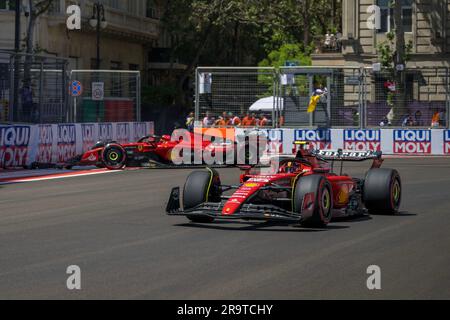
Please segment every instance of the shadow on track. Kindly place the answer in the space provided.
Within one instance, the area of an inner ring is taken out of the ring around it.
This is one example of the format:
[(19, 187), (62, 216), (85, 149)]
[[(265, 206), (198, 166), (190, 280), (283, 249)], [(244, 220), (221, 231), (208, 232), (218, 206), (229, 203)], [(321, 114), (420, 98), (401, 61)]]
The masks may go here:
[[(329, 225), (325, 228), (304, 228), (300, 226), (296, 225), (290, 225), (281, 223), (271, 222), (256, 223), (248, 222), (241, 222), (235, 221), (231, 222), (225, 221), (219, 221), (207, 224), (187, 223), (174, 225), (176, 226), (193, 228), (208, 229), (227, 231), (241, 231), (278, 232), (321, 232), (334, 230), (339, 229), (345, 229), (350, 228), (347, 226)], [(236, 227), (236, 224), (246, 225), (243, 227)]]

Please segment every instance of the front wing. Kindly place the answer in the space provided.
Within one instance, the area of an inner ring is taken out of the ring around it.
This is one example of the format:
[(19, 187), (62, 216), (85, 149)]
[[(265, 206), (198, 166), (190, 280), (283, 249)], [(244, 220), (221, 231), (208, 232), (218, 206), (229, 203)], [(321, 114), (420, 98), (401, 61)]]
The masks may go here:
[(202, 217), (209, 217), (221, 220), (253, 220), (276, 221), (292, 223), (298, 223), (302, 220), (302, 216), (299, 214), (285, 210), (277, 206), (271, 205), (243, 204), (238, 212), (228, 215), (221, 213), (226, 202), (205, 202), (194, 208), (183, 210), (180, 204), (180, 188), (178, 187), (172, 189), (166, 210), (167, 214), (171, 216)]

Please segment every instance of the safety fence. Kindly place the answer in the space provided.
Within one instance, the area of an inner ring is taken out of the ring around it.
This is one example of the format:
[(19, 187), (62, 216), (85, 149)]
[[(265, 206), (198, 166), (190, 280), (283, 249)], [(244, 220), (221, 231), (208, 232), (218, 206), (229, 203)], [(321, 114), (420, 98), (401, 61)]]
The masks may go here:
[(0, 99), (2, 111), (0, 121), (5, 122), (44, 123), (48, 122), (53, 123), (66, 121), (67, 116), (67, 79), (66, 72), (68, 63), (66, 59), (48, 56), (33, 55), (29, 54), (7, 52), (1, 51), (0, 56)]
[(116, 123), (77, 123), (55, 124), (19, 125), (0, 125), (0, 168), (11, 168), (27, 166), (35, 162), (56, 164), (63, 163), (80, 154), (93, 147), (97, 141), (104, 140), (115, 141), (119, 143), (127, 143), (131, 141), (137, 141), (144, 136), (154, 133), (154, 122), (118, 122)]
[(80, 122), (115, 122), (140, 121), (141, 117), (140, 104), (140, 71), (112, 70), (76, 70), (68, 71), (68, 60), (51, 56), (32, 55), (7, 51), (0, 51), (0, 123), (57, 123)]
[[(257, 126), (262, 118), (267, 120), (260, 126), (278, 127), (361, 128), (380, 127), (449, 128), (450, 103), (449, 69), (444, 67), (409, 68), (400, 72), (395, 72), (384, 69), (377, 71), (372, 68), (348, 67), (301, 67), (261, 68), (201, 67), (196, 70), (196, 120), (204, 126), (237, 125), (232, 120), (238, 117), (241, 122), (245, 118), (250, 120), (245, 122), (244, 126)], [(307, 113), (313, 95), (320, 96), (312, 112)]]
[(70, 121), (81, 122), (108, 122), (131, 121), (140, 121), (141, 117), (140, 105), (140, 71), (111, 70), (71, 70), (69, 82), (72, 87), (69, 91), (70, 96), (69, 107)]

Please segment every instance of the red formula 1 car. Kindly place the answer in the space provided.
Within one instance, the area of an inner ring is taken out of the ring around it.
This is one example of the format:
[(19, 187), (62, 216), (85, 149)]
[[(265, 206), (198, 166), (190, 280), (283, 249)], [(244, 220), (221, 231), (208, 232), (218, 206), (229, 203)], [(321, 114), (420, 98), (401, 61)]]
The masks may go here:
[[(328, 151), (310, 151), (306, 148), (302, 148), (295, 157), (280, 157), (267, 173), (252, 173), (248, 167), (241, 176), (239, 185), (233, 186), (222, 185), (218, 172), (212, 169), (192, 172), (188, 177), (181, 196), (179, 187), (172, 189), (166, 211), (171, 216), (185, 216), (193, 222), (209, 223), (217, 219), (272, 220), (312, 227), (324, 227), (335, 217), (358, 215), (366, 212), (392, 214), (398, 212), (401, 200), (401, 180), (397, 170), (380, 168), (383, 161), (380, 152)], [(333, 171), (334, 161), (363, 161), (374, 160), (364, 179), (353, 178), (341, 173), (337, 174)], [(226, 196), (228, 191), (233, 192)]]
[(197, 144), (194, 132), (190, 134), (189, 139), (175, 141), (168, 135), (161, 136), (151, 135), (142, 138), (136, 142), (124, 144), (119, 144), (113, 141), (99, 141), (89, 150), (82, 155), (77, 156), (66, 163), (64, 167), (69, 169), (74, 166), (89, 166), (94, 165), (100, 167), (105, 167), (111, 170), (117, 170), (126, 167), (137, 167), (142, 166), (171, 168), (174, 164), (172, 151), (176, 147), (184, 148), (191, 151), (190, 164), (194, 164), (194, 154), (197, 153), (203, 154), (204, 151), (209, 151), (210, 153), (219, 152), (224, 155), (224, 159), (226, 159), (227, 153), (235, 150), (230, 146), (236, 142), (232, 141), (218, 141), (213, 142), (207, 139), (197, 139)]

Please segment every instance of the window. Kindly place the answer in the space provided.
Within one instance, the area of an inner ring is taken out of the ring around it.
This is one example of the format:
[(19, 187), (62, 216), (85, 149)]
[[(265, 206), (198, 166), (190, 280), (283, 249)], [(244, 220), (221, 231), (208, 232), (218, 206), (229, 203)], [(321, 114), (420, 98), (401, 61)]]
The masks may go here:
[(147, 0), (146, 5), (146, 17), (156, 19), (160, 18), (158, 16), (156, 5), (154, 1), (152, 0)]
[[(391, 0), (378, 0), (378, 6), (380, 7), (381, 23), (381, 28), (377, 31), (383, 33), (389, 32), (393, 29), (394, 25), (394, 9), (390, 7)], [(403, 24), (404, 32), (412, 32), (412, 21), (413, 9), (412, 11), (413, 0), (402, 0), (402, 20)]]
[(13, 0), (0, 0), (0, 10), (15, 10), (15, 1)]

